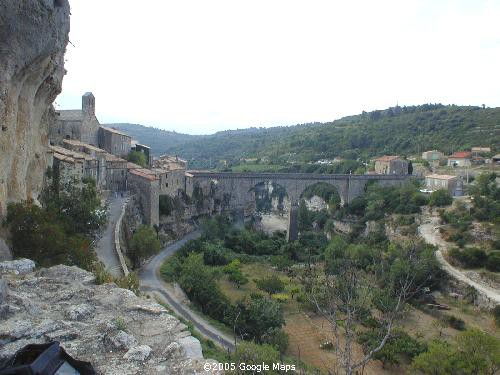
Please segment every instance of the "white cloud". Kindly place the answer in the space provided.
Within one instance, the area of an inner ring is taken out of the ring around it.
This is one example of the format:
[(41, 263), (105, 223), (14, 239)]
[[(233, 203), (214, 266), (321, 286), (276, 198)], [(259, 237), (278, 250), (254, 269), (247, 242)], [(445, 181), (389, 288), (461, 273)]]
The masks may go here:
[(229, 128), (281, 125), (315, 121), (328, 121), (342, 116), (394, 105), (434, 102), (496, 106), (500, 104), (500, 86), (497, 81), (500, 62), (500, 4), (495, 1), (416, 0), (412, 1), (230, 0), (150, 0), (141, 2), (128, 0), (73, 0), (70, 39), (74, 46), (68, 45), (66, 68), (68, 72), (63, 84), (63, 93), (56, 99), (60, 108), (78, 108), (82, 92), (93, 91), (96, 97), (97, 113), (101, 122), (134, 122), (189, 133), (208, 133)]

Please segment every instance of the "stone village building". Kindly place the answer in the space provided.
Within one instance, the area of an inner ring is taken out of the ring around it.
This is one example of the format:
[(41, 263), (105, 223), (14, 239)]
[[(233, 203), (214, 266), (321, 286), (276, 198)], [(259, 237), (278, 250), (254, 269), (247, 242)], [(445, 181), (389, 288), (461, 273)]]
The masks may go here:
[(375, 174), (385, 174), (394, 175), (392, 174), (400, 175), (404, 175), (408, 174), (408, 161), (397, 156), (389, 156), (385, 155), (376, 159), (375, 160)]
[(130, 153), (131, 149), (131, 137), (128, 135), (110, 127), (100, 126), (98, 133), (98, 139), (99, 147), (105, 150), (111, 154), (121, 157), (126, 157)]
[(187, 161), (171, 156), (161, 156), (150, 170), (129, 162), (124, 159), (132, 149), (142, 152), (147, 156), (148, 165), (152, 164), (149, 147), (135, 142), (132, 146), (132, 140), (130, 136), (110, 127), (101, 126), (95, 115), (95, 99), (92, 93), (85, 93), (82, 98), (82, 110), (61, 110), (56, 112), (57, 119), (55, 123), (49, 130), (49, 150), (51, 165), (63, 182), (73, 180), (82, 181), (83, 178), (94, 178), (98, 191), (123, 191), (128, 190), (136, 196), (146, 222), (151, 225), (158, 224), (159, 214), (158, 200), (160, 195), (177, 196), (181, 190), (185, 190), (185, 174), (187, 165)]
[(451, 196), (463, 196), (463, 179), (459, 176), (448, 175), (430, 174), (425, 177), (425, 185), (428, 192), (432, 192), (441, 189), (447, 190)]
[(462, 152), (456, 152), (449, 156), (448, 159), (448, 166), (457, 167), (467, 167), (471, 166), (471, 159), (472, 155), (471, 152), (464, 151)]
[(62, 110), (56, 111), (56, 120), (54, 125), (49, 128), (49, 138), (52, 144), (61, 144), (64, 139), (69, 140), (78, 140), (87, 144), (98, 146), (98, 140), (97, 136), (100, 125), (95, 115), (95, 99), (92, 93), (88, 92), (82, 96), (82, 109), (72, 110)]

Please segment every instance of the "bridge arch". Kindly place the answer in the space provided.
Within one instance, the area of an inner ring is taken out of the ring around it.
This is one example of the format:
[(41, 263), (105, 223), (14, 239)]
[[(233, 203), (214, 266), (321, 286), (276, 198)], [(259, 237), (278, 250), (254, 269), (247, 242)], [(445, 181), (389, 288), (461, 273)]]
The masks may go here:
[(255, 211), (266, 213), (273, 211), (275, 207), (278, 212), (284, 212), (286, 207), (288, 198), (288, 193), (285, 187), (272, 180), (259, 181), (252, 187), (251, 187), (249, 192), (254, 194), (255, 206)]

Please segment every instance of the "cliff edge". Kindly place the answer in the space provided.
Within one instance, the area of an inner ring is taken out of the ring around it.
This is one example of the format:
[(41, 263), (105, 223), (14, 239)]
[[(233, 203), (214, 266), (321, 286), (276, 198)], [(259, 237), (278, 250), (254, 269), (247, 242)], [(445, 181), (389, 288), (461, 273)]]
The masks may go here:
[(119, 288), (114, 284), (96, 285), (94, 275), (79, 268), (60, 265), (35, 271), (33, 261), (26, 259), (0, 263), (0, 303), (0, 365), (20, 348), (30, 343), (44, 343), (55, 340), (60, 342), (67, 352), (75, 358), (91, 362), (99, 374), (190, 374), (203, 373), (204, 362), (199, 341), (191, 335), (186, 326), (176, 318), (168, 314), (162, 306), (149, 299), (140, 298), (128, 290)]

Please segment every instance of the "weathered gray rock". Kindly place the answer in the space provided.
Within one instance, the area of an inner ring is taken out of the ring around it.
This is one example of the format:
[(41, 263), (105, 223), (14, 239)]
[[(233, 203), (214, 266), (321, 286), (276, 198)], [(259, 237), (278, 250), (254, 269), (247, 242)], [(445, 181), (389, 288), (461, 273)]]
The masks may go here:
[(2, 304), (6, 297), (8, 293), (8, 290), (6, 282), (1, 278), (0, 279), (0, 304)]
[(5, 242), (1, 237), (0, 240), (0, 261), (3, 261), (12, 260), (12, 256), (11, 252), (9, 248)]
[(73, 320), (78, 320), (78, 321), (87, 319), (92, 313), (93, 312), (93, 308), (87, 304), (79, 304), (81, 305), (72, 306), (66, 311), (66, 315), (68, 319)]
[(64, 53), (68, 41), (69, 25), (69, 5), (67, 0), (28, 0), (22, 1), (0, 0), (0, 161), (0, 217), (4, 216), (7, 202), (17, 201), (31, 197), (36, 198), (43, 185), (44, 174), (48, 163), (47, 147), (49, 122), (53, 121), (54, 112), (52, 108), (52, 103), (61, 90), (62, 79), (65, 73), (64, 66)]
[(152, 349), (147, 345), (140, 345), (134, 347), (127, 351), (123, 358), (128, 360), (139, 361), (144, 361), (148, 358), (150, 354)]
[(163, 307), (151, 300), (140, 298), (128, 290), (121, 289), (114, 284), (95, 285), (91, 274), (77, 267), (57, 266), (22, 275), (7, 273), (2, 277), (9, 287), (9, 293), (5, 296), (0, 313), (3, 319), (0, 324), (0, 364), (14, 354), (17, 350), (30, 343), (43, 343), (56, 340), (75, 358), (91, 362), (99, 374), (121, 375), (126, 374), (204, 374), (203, 365), (205, 361), (201, 354), (201, 346), (197, 339), (191, 337), (187, 327), (176, 318), (168, 314)]
[(108, 345), (112, 350), (129, 349), (137, 345), (137, 341), (135, 337), (121, 330), (116, 333), (111, 334), (106, 337), (106, 341)]
[(187, 336), (178, 340), (179, 343), (182, 347), (187, 357), (195, 359), (202, 359), (203, 357), (201, 346), (199, 340), (191, 336)]
[(21, 275), (32, 272), (35, 268), (35, 264), (32, 260), (28, 259), (19, 259), (16, 260), (0, 262), (0, 274), (13, 273), (17, 275)]

